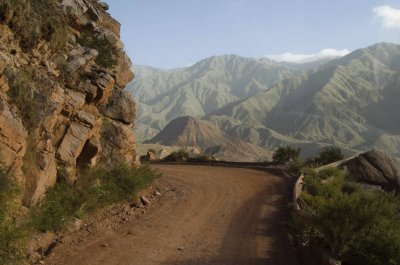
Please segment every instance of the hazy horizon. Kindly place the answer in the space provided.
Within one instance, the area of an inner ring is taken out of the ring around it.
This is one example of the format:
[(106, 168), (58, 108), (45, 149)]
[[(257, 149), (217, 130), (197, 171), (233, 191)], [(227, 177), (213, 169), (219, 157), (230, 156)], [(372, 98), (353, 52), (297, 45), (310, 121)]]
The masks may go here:
[(381, 42), (400, 43), (400, 3), (396, 1), (359, 0), (351, 1), (334, 1), (298, 0), (294, 1), (228, 0), (211, 1), (177, 0), (164, 1), (158, 0), (141, 0), (125, 1), (109, 0), (110, 12), (121, 24), (121, 36), (125, 44), (125, 49), (135, 65), (145, 65), (165, 69), (187, 67), (205, 58), (227, 54), (234, 54), (245, 57), (261, 58), (265, 57), (280, 61), (305, 62), (330, 56), (342, 56), (352, 51)]

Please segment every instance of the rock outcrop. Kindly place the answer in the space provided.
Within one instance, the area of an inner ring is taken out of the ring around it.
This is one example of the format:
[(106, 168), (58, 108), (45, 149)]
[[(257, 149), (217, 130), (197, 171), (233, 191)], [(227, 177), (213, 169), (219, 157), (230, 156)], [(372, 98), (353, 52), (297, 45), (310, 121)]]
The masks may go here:
[(347, 169), (352, 177), (353, 177), (358, 181), (364, 183), (381, 186), (384, 190), (389, 191), (393, 191), (400, 192), (400, 176), (398, 171), (394, 163), (392, 158), (383, 152), (374, 150), (368, 152), (364, 153), (353, 159), (343, 164)]
[(26, 150), (25, 131), (21, 121), (16, 114), (11, 111), (11, 106), (8, 105), (6, 96), (0, 92), (0, 155), (1, 161), (6, 169), (12, 170), (14, 175), (21, 181), (22, 176), (23, 174), (21, 169), (22, 169), (23, 158)]
[[(76, 169), (80, 166), (108, 165), (121, 162), (131, 164), (138, 164), (135, 148), (136, 141), (132, 131), (135, 115), (135, 105), (133, 99), (122, 90), (134, 76), (131, 70), (131, 62), (123, 50), (123, 45), (119, 38), (120, 24), (107, 13), (108, 7), (106, 3), (95, 0), (74, 0), (52, 1), (41, 6), (42, 1), (17, 0), (13, 6), (6, 1), (0, 0), (0, 87), (0, 158), (3, 165), (25, 187), (23, 197), (24, 204), (28, 206), (36, 204), (40, 200), (47, 188), (56, 184), (57, 175), (62, 175), (72, 184), (76, 179)], [(33, 19), (30, 26), (22, 20), (32, 15)], [(41, 26), (50, 21), (53, 25), (45, 30)], [(33, 33), (35, 38), (30, 38)]]

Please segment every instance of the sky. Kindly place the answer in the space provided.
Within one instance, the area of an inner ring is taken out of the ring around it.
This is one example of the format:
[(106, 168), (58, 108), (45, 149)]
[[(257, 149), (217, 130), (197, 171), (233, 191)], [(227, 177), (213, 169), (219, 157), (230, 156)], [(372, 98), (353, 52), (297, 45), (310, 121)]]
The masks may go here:
[(229, 54), (258, 58), (266, 57), (280, 61), (305, 62), (329, 56), (343, 56), (350, 52), (382, 41), (396, 43), (400, 43), (400, 0), (379, 1), (375, 0), (107, 0), (111, 15), (121, 23), (121, 35), (126, 50), (134, 65), (146, 65), (166, 69), (186, 67), (210, 56)]

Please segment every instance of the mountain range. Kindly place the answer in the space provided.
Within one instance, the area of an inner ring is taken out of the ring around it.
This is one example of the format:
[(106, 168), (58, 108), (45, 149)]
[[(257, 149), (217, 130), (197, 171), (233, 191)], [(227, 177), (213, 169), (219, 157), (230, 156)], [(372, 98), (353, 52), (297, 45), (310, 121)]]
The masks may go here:
[(180, 116), (190, 115), (210, 122), (232, 137), (238, 138), (266, 148), (273, 148), (285, 144), (301, 146), (305, 151), (311, 154), (321, 146), (330, 145), (340, 146), (349, 153), (374, 148), (382, 149), (400, 158), (400, 49), (400, 45), (385, 43), (380, 43), (369, 47), (357, 50), (344, 57), (301, 65), (274, 62), (268, 59), (254, 59), (231, 55), (208, 58), (188, 68), (165, 71), (146, 67), (136, 67), (137, 78), (131, 85), (132, 90), (139, 103), (138, 108), (138, 118), (136, 130), (139, 140), (145, 140), (153, 137), (172, 120)]

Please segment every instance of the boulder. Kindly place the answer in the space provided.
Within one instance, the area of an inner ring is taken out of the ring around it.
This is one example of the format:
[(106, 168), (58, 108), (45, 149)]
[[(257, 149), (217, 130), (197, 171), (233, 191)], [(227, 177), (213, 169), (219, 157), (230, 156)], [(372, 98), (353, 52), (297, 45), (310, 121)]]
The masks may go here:
[(146, 197), (145, 196), (141, 196), (140, 199), (143, 205), (146, 206), (150, 205), (151, 204), (150, 200)]
[(398, 192), (400, 191), (400, 176), (392, 158), (383, 152), (375, 150), (373, 150), (362, 154), (355, 158), (350, 160), (342, 165), (346, 167), (350, 174), (352, 176), (358, 181), (364, 183), (381, 186), (385, 191), (392, 191), (394, 190)]
[(110, 98), (108, 103), (102, 109), (102, 113), (106, 116), (114, 120), (116, 120), (126, 124), (132, 124), (135, 119), (135, 112), (136, 114), (135, 104), (132, 96), (128, 92), (119, 90), (114, 90)]

